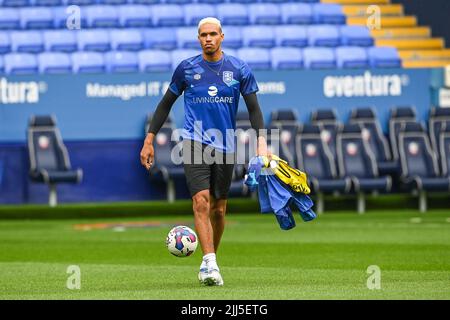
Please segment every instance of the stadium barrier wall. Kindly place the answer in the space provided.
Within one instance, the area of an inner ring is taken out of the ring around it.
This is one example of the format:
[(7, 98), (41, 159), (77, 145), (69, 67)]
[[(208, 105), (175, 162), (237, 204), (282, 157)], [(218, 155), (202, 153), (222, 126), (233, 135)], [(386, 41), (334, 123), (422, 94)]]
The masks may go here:
[[(54, 114), (70, 155), (72, 166), (82, 168), (84, 172), (83, 182), (79, 185), (59, 185), (58, 190), (59, 202), (124, 201), (165, 199), (165, 186), (150, 185), (145, 171), (139, 163), (139, 153), (145, 133), (144, 127), (147, 114), (153, 111), (169, 84), (171, 73), (160, 73), (140, 74), (122, 74), (14, 76), (0, 76), (0, 163), (3, 167), (0, 183), (0, 203), (47, 203), (48, 187), (33, 183), (28, 178), (28, 162), (26, 146), (26, 133), (28, 121), (31, 115)], [(267, 124), (271, 110), (291, 108), (297, 110), (300, 122), (309, 122), (311, 111), (320, 108), (336, 108), (341, 121), (346, 122), (351, 109), (357, 107), (374, 106), (385, 133), (390, 109), (394, 106), (414, 105), (417, 111), (419, 121), (427, 120), (431, 99), (431, 86), (433, 74), (431, 69), (373, 69), (363, 70), (254, 71), (260, 90), (258, 98)], [(180, 129), (183, 123), (183, 100), (180, 96), (170, 114)], [(183, 182), (178, 185), (177, 197), (189, 197), (185, 186)], [(245, 111), (245, 104), (241, 101), (239, 109)]]

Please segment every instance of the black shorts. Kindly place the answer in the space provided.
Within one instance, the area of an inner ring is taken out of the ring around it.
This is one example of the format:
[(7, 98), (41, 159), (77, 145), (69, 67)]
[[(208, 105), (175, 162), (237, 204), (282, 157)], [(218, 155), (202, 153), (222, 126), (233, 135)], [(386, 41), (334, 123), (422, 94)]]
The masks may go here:
[(201, 190), (210, 190), (210, 194), (217, 199), (226, 199), (230, 188), (234, 167), (234, 158), (235, 154), (225, 153), (215, 150), (212, 146), (184, 139), (183, 142), (183, 155), (184, 169), (188, 188), (192, 197)]

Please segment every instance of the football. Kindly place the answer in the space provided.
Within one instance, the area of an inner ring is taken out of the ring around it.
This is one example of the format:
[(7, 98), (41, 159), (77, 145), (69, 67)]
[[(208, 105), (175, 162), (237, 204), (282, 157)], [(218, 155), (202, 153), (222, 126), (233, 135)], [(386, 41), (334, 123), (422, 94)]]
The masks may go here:
[(170, 253), (178, 257), (186, 257), (192, 255), (195, 251), (197, 247), (198, 243), (198, 238), (195, 232), (190, 228), (186, 226), (176, 226), (170, 230), (167, 236), (166, 241), (166, 245)]

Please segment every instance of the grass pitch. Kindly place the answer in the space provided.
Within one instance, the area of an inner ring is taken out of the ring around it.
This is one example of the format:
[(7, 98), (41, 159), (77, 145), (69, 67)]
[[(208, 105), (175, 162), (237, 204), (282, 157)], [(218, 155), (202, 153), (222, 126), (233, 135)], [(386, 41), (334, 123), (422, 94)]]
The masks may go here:
[[(225, 284), (223, 287), (205, 287), (198, 284), (197, 275), (202, 256), (200, 246), (192, 257), (177, 258), (169, 254), (165, 246), (165, 236), (172, 226), (180, 224), (193, 225), (192, 215), (68, 220), (0, 220), (0, 299), (239, 299), (450, 299), (450, 210), (434, 210), (422, 215), (415, 211), (382, 211), (363, 214), (334, 212), (320, 216), (315, 220), (305, 224), (296, 213), (297, 227), (289, 231), (281, 231), (273, 215), (259, 214), (229, 214), (218, 258)], [(81, 289), (71, 290), (65, 286), (69, 277), (67, 267), (75, 264), (81, 269)], [(381, 271), (381, 289), (369, 290), (367, 267), (377, 265)], [(118, 224), (106, 229), (104, 223)]]

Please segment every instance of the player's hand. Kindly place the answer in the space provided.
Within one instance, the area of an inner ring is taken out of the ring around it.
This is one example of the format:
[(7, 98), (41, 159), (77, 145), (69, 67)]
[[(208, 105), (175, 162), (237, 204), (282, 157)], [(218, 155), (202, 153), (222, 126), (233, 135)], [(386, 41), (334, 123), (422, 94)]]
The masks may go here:
[(152, 143), (149, 144), (144, 142), (144, 144), (140, 153), (140, 160), (142, 165), (148, 170), (150, 170), (154, 162), (154, 148)]

